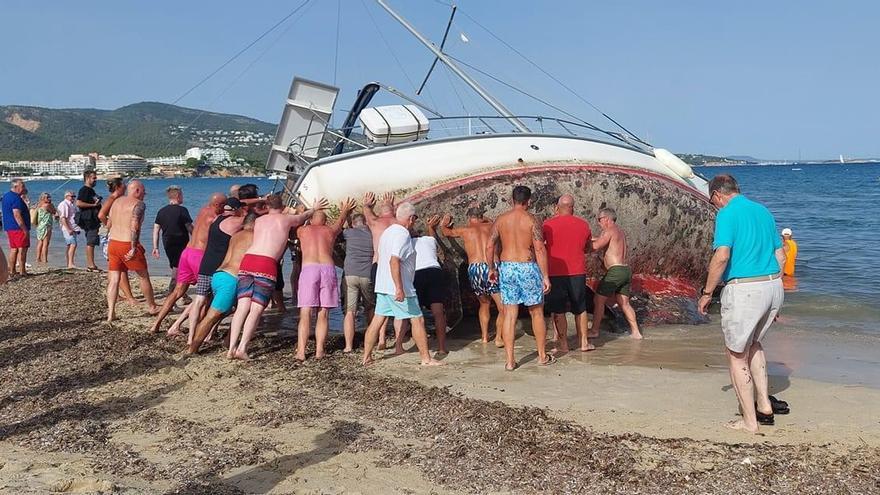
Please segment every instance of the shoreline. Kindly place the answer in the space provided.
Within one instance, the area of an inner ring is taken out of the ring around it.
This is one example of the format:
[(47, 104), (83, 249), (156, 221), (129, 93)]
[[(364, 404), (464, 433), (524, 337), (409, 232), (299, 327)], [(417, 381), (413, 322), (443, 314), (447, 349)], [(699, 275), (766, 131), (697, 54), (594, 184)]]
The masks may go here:
[[(387, 356), (370, 369), (361, 368), (358, 356), (341, 355), (339, 336), (329, 339), (330, 358), (301, 364), (293, 361), (293, 333), (286, 316), (270, 315), (255, 341), (252, 363), (227, 362), (216, 343), (194, 358), (181, 357), (182, 343), (144, 332), (151, 319), (129, 304), (120, 306), (121, 321), (111, 327), (102, 323), (103, 286), (97, 273), (53, 271), (0, 286), (0, 345), (3, 418), (0, 422), (0, 490), (21, 493), (69, 490), (132, 493), (321, 493), (325, 492), (398, 493), (762, 493), (770, 486), (776, 493), (872, 492), (879, 488), (873, 467), (880, 463), (880, 422), (869, 414), (880, 409), (880, 390), (823, 383), (798, 377), (770, 382), (792, 405), (792, 415), (777, 417), (777, 426), (763, 428), (763, 438), (723, 431), (721, 424), (734, 417), (735, 405), (724, 370), (714, 367), (721, 352), (712, 339), (696, 339), (672, 329), (657, 331), (642, 343), (606, 333), (597, 352), (568, 354), (552, 367), (538, 367), (530, 356), (535, 342), (527, 335), (516, 340), (522, 367), (513, 374), (502, 371), (501, 350), (472, 341), (462, 327), (454, 330), (446, 368), (419, 368), (413, 351), (398, 357)], [(690, 342), (682, 368), (670, 369), (665, 363), (682, 359), (669, 349), (672, 343)]]

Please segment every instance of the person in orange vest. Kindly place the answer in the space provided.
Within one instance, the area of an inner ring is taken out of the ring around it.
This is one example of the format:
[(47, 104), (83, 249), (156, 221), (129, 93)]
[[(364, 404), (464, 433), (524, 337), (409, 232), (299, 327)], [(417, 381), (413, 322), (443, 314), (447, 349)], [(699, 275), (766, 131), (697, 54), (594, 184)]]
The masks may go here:
[(793, 276), (795, 273), (795, 266), (797, 257), (798, 247), (796, 241), (793, 240), (792, 235), (792, 231), (789, 227), (782, 230), (783, 245), (783, 249), (785, 253), (786, 259), (783, 269), (783, 274), (787, 276)]

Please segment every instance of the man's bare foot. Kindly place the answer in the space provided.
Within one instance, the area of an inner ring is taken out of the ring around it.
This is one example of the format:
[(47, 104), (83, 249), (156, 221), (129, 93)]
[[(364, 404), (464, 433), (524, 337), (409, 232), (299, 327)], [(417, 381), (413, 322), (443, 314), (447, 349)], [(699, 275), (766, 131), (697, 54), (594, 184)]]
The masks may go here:
[(108, 317), (106, 321), (107, 323), (111, 323), (117, 319), (117, 318), (115, 314), (110, 314), (112, 315), (108, 315)]
[(580, 350), (582, 352), (587, 352), (595, 350), (596, 348), (593, 344), (589, 344), (589, 342), (586, 347), (581, 347)]
[(508, 371), (512, 371), (516, 370), (519, 366), (518, 363), (512, 363), (514, 364), (507, 363), (505, 366), (505, 370)]
[(441, 361), (436, 360), (432, 358), (426, 361), (422, 361), (421, 364), (423, 366), (442, 366), (446, 365), (446, 363)]
[(481, 343), (486, 344), (488, 344), (490, 341), (491, 340), (487, 337), (485, 337), (481, 339)]
[(383, 351), (386, 350), (386, 344), (383, 339), (383, 341), (380, 341), (378, 345), (377, 346), (377, 350)]
[(402, 345), (395, 345), (395, 347), (393, 355), (397, 356), (405, 353), (405, 351)]
[(640, 332), (634, 332), (636, 333), (631, 333), (630, 337), (634, 340), (642, 340), (643, 338), (643, 337)]
[(67, 268), (70, 269), (77, 269), (79, 268), (75, 265), (68, 265)]
[(169, 338), (172, 338), (181, 337), (185, 335), (179, 331), (180, 330), (174, 329), (173, 327), (167, 331), (166, 334)]
[(599, 336), (599, 332), (588, 332), (587, 336), (589, 337), (587, 338), (598, 338)]
[(136, 307), (140, 305), (140, 300), (139, 302), (136, 298), (132, 298), (124, 297), (123, 302)]
[(369, 357), (365, 357), (362, 362), (363, 366), (366, 367), (372, 366), (375, 362), (373, 358), (370, 355)]
[(758, 426), (756, 425), (752, 428), (747, 427), (743, 420), (737, 420), (726, 423), (725, 426), (726, 428), (734, 430), (739, 430), (744, 431), (748, 433), (754, 434), (758, 434)]
[(147, 313), (151, 316), (159, 315), (157, 314), (160, 312), (160, 308), (155, 305), (153, 305), (149, 307), (148, 306)]
[(297, 353), (297, 354), (294, 355), (294, 359), (300, 362), (304, 362), (306, 361), (306, 357), (304, 353), (302, 354)]
[(155, 324), (151, 325), (148, 331), (148, 333), (160, 333), (161, 331), (158, 324), (157, 323), (153, 323)]
[(233, 354), (233, 358), (237, 360), (247, 361), (251, 360), (250, 359), (249, 355), (245, 352), (240, 350), (236, 350)]
[(353, 352), (353, 348), (347, 348), (342, 350), (343, 354), (351, 354)]
[(234, 355), (234, 351), (232, 350), (228, 350), (226, 354), (226, 358), (229, 359), (233, 359)]
[(498, 348), (502, 348), (504, 347), (504, 343), (503, 340), (495, 338), (495, 346)]

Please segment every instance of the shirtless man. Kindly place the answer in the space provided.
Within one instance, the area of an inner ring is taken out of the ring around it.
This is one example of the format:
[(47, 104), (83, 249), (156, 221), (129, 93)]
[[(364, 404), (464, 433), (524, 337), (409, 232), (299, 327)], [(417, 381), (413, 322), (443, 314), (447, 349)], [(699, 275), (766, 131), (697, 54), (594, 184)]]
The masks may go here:
[[(486, 258), (489, 262), (489, 280), (499, 283), (504, 310), (502, 333), (506, 355), (506, 370), (511, 371), (518, 367), (514, 354), (515, 327), (520, 303), (526, 305), (529, 311), (538, 354), (538, 365), (548, 365), (555, 362), (555, 357), (545, 352), (546, 327), (543, 312), (543, 299), (550, 289), (547, 257), (541, 225), (533, 215), (527, 211), (531, 203), (531, 190), (525, 186), (515, 186), (512, 193), (512, 208), (498, 217), (493, 224), (486, 250)], [(500, 262), (496, 268), (495, 263), (497, 259), (499, 241), (501, 245)]]
[[(226, 198), (224, 194), (215, 192), (211, 196), (209, 201), (199, 212), (193, 224), (192, 234), (189, 242), (181, 254), (178, 267), (177, 282), (173, 292), (166, 298), (160, 311), (154, 323), (150, 328), (150, 332), (155, 333), (159, 332), (161, 324), (167, 315), (171, 312), (177, 300), (185, 296), (190, 286), (197, 283), (199, 266), (201, 262), (207, 242), (209, 228), (218, 215), (222, 213)], [(178, 329), (178, 324), (167, 331), (169, 336), (176, 336), (181, 335)], [(194, 306), (190, 304), (183, 312), (192, 318), (191, 310)]]
[(217, 323), (221, 321), (224, 316), (231, 311), (236, 299), (237, 283), (237, 276), (241, 260), (253, 239), (253, 227), (257, 217), (256, 213), (251, 212), (244, 217), (241, 230), (231, 236), (225, 257), (217, 270), (211, 277), (211, 286), (214, 296), (205, 317), (199, 322), (192, 340), (186, 352), (188, 354), (195, 354)]
[(127, 195), (116, 200), (109, 212), (110, 222), (108, 253), (108, 287), (107, 291), (108, 309), (107, 321), (112, 322), (116, 317), (115, 313), (120, 275), (121, 271), (135, 271), (140, 280), (140, 285), (151, 314), (155, 314), (158, 310), (154, 300), (153, 290), (149, 276), (144, 248), (139, 241), (146, 208), (144, 203), (145, 191), (144, 185), (138, 180), (133, 180), (128, 184)]
[(502, 337), (503, 307), (498, 284), (489, 280), (489, 266), (486, 256), (486, 249), (492, 228), (492, 222), (484, 218), (481, 210), (477, 208), (470, 208), (467, 212), (468, 224), (462, 227), (453, 227), (453, 223), (450, 215), (445, 215), (441, 221), (441, 233), (448, 237), (456, 237), (461, 239), (468, 259), (468, 276), (471, 287), (479, 302), (479, 319), (483, 343), (489, 343), (490, 304), (493, 300), (497, 309), (495, 345), (502, 348), (504, 344)]
[(632, 339), (643, 339), (638, 327), (635, 313), (630, 303), (630, 294), (632, 273), (631, 269), (627, 264), (627, 247), (625, 234), (616, 223), (616, 212), (610, 208), (603, 208), (598, 212), (597, 219), (602, 231), (601, 235), (597, 238), (592, 240), (592, 247), (594, 251), (605, 250), (603, 261), (607, 271), (601, 280), (595, 293), (593, 323), (590, 336), (594, 337), (598, 336), (601, 322), (604, 315), (606, 301), (610, 297), (615, 297), (630, 326)]
[[(367, 225), (372, 235), (373, 249), (373, 264), (371, 274), (371, 282), (375, 288), (377, 270), (378, 252), (378, 243), (381, 236), (388, 227), (396, 222), (395, 216), (394, 197), (392, 193), (385, 193), (379, 199), (379, 213), (377, 216), (373, 209), (377, 201), (376, 196), (372, 193), (368, 193), (364, 195), (363, 204), (363, 211), (367, 221)], [(385, 327), (381, 327), (379, 334), (379, 343), (378, 347), (380, 350), (385, 349), (385, 338), (386, 336)]]
[(329, 309), (339, 306), (338, 281), (333, 256), (335, 241), (356, 204), (354, 199), (348, 198), (340, 204), (340, 216), (332, 226), (326, 225), (326, 215), (322, 210), (315, 213), (308, 224), (298, 228), (297, 232), (302, 254), (302, 262), (297, 291), (297, 300), (300, 311), (296, 357), (300, 361), (305, 361), (306, 346), (311, 330), (311, 322), (312, 308), (317, 308), (317, 318), (315, 330), (316, 350), (315, 359), (322, 359), (325, 354), (325, 345), (329, 328)]
[[(121, 177), (115, 177), (107, 180), (107, 184), (110, 195), (102, 204), (101, 208), (98, 214), (98, 221), (107, 229), (109, 229), (110, 220), (109, 215), (110, 210), (115, 200), (125, 195), (126, 191), (126, 185)], [(119, 290), (122, 294), (123, 298), (130, 304), (136, 306), (140, 304), (137, 299), (133, 296), (131, 289), (128, 275), (126, 271), (121, 271), (120, 275)]]
[[(293, 215), (284, 212), (284, 205), (280, 195), (272, 194), (266, 198), (268, 213), (257, 219), (254, 226), (253, 242), (240, 261), (237, 285), (237, 307), (233, 317), (227, 358), (248, 360), (247, 346), (273, 293), (277, 276), (277, 262), (286, 249), (290, 229), (300, 225), (313, 216), (315, 211), (326, 209), (328, 202), (322, 198), (316, 201), (311, 208), (300, 214)], [(241, 343), (237, 340), (241, 333)]]

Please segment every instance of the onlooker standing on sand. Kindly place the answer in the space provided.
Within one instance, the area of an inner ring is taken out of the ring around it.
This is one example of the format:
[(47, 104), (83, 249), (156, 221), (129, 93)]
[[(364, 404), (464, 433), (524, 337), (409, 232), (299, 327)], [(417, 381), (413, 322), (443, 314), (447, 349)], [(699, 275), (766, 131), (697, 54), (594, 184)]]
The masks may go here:
[(30, 245), (30, 237), (31, 221), (28, 206), (22, 198), (28, 192), (25, 183), (22, 179), (13, 179), (10, 184), (10, 190), (5, 193), (2, 198), (2, 222), (9, 241), (10, 251), (8, 261), (8, 268), (9, 276), (15, 276), (18, 264), (18, 274), (26, 276), (27, 251)]
[(94, 255), (94, 248), (100, 244), (98, 231), (101, 225), (98, 218), (98, 214), (101, 208), (101, 202), (102, 198), (95, 193), (94, 186), (97, 180), (97, 173), (93, 170), (88, 170), (84, 172), (84, 184), (80, 189), (77, 195), (76, 204), (79, 210), (79, 217), (77, 224), (85, 234), (86, 248), (86, 263), (88, 271), (95, 271), (99, 270), (95, 262)]
[(48, 252), (52, 234), (52, 228), (54, 224), (54, 220), (57, 215), (57, 211), (51, 199), (51, 194), (44, 192), (40, 194), (36, 211), (36, 227), (38, 243), (37, 248), (37, 262), (48, 263)]
[[(533, 333), (535, 338), (539, 365), (547, 365), (555, 363), (555, 356), (546, 353), (546, 329), (543, 311), (544, 295), (552, 289), (548, 274), (546, 248), (541, 227), (537, 220), (529, 211), (531, 191), (527, 186), (515, 186), (512, 192), (512, 208), (498, 217), (494, 222), (486, 250), (486, 256), (489, 261), (489, 280), (499, 283), (504, 310), (502, 333), (506, 355), (505, 370), (512, 371), (518, 367), (514, 353), (515, 327), (520, 304), (526, 305), (530, 314)], [(499, 257), (498, 248), (500, 242), (500, 263), (496, 264)]]
[(705, 288), (699, 300), (699, 311), (705, 315), (715, 289), (723, 280), (726, 284), (721, 295), (721, 324), (724, 335), (730, 373), (739, 403), (743, 419), (727, 424), (731, 428), (756, 433), (760, 424), (770, 425), (774, 423), (774, 412), (783, 414), (788, 412), (787, 404), (781, 401), (773, 404), (769, 395), (765, 353), (761, 342), (783, 303), (784, 295), (780, 272), (786, 258), (773, 216), (764, 206), (741, 195), (737, 182), (731, 175), (721, 174), (713, 178), (709, 184), (710, 202), (720, 209), (716, 217), (713, 247), (715, 251), (709, 265)]
[(586, 266), (585, 253), (591, 250), (591, 230), (589, 224), (583, 219), (574, 215), (574, 197), (569, 194), (564, 194), (558, 199), (555, 215), (543, 223), (543, 232), (548, 254), (548, 269), (551, 287), (544, 304), (554, 320), (557, 333), (558, 348), (559, 352), (568, 352), (568, 325), (566, 315), (567, 308), (574, 314), (576, 330), (581, 351), (586, 352), (596, 348), (588, 342), (588, 302), (586, 280)]
[(421, 364), (433, 366), (444, 364), (430, 357), (424, 318), (420, 309), (413, 283), (415, 270), (416, 255), (412, 238), (409, 230), (417, 217), (414, 206), (409, 203), (402, 203), (397, 208), (394, 222), (383, 231), (376, 246), (378, 255), (378, 261), (375, 287), (376, 295), (376, 307), (375, 314), (365, 334), (363, 364), (367, 366), (373, 363), (372, 352), (377, 343), (380, 329), (384, 327), (388, 317), (411, 320), (413, 336), (421, 358)]
[(303, 362), (306, 358), (306, 346), (311, 330), (311, 317), (313, 308), (317, 310), (315, 330), (316, 351), (315, 358), (322, 359), (325, 354), (325, 345), (329, 329), (329, 310), (339, 306), (338, 281), (333, 256), (333, 251), (336, 240), (356, 203), (354, 199), (348, 198), (340, 204), (340, 215), (332, 226), (326, 224), (326, 214), (322, 211), (315, 212), (308, 224), (297, 228), (297, 236), (300, 242), (302, 257), (302, 265), (297, 290), (297, 299), (300, 310), (298, 330), (297, 350), (294, 358)]
[(76, 224), (75, 219), (77, 209), (74, 201), (76, 196), (72, 190), (65, 191), (64, 199), (57, 206), (60, 227), (65, 241), (66, 249), (66, 256), (67, 268), (76, 268), (74, 259), (78, 240), (79, 228)]
[(635, 312), (630, 303), (632, 271), (627, 262), (628, 249), (625, 234), (616, 223), (616, 212), (611, 208), (603, 208), (598, 213), (597, 220), (602, 230), (601, 235), (592, 241), (592, 247), (596, 252), (604, 250), (603, 261), (606, 271), (597, 288), (594, 300), (594, 313), (592, 331), (592, 336), (598, 336), (605, 309), (605, 305), (608, 298), (614, 297), (630, 326), (631, 338), (638, 340), (643, 339), (638, 326)]
[(193, 221), (187, 208), (183, 206), (183, 194), (180, 187), (173, 185), (165, 189), (169, 204), (158, 210), (154, 223), (152, 239), (152, 254), (154, 258), (159, 259), (158, 241), (161, 232), (163, 246), (171, 269), (171, 279), (169, 284), (168, 293), (172, 292), (176, 285), (176, 277), (181, 254), (188, 244), (193, 227)]
[(373, 254), (372, 236), (363, 214), (352, 215), (351, 228), (345, 229), (342, 234), (345, 242), (344, 277), (343, 286), (344, 304), (345, 310), (344, 323), (345, 353), (352, 352), (355, 332), (355, 322), (359, 302), (363, 305), (365, 313), (365, 321), (369, 322), (372, 318), (375, 304), (375, 294), (371, 277)]

